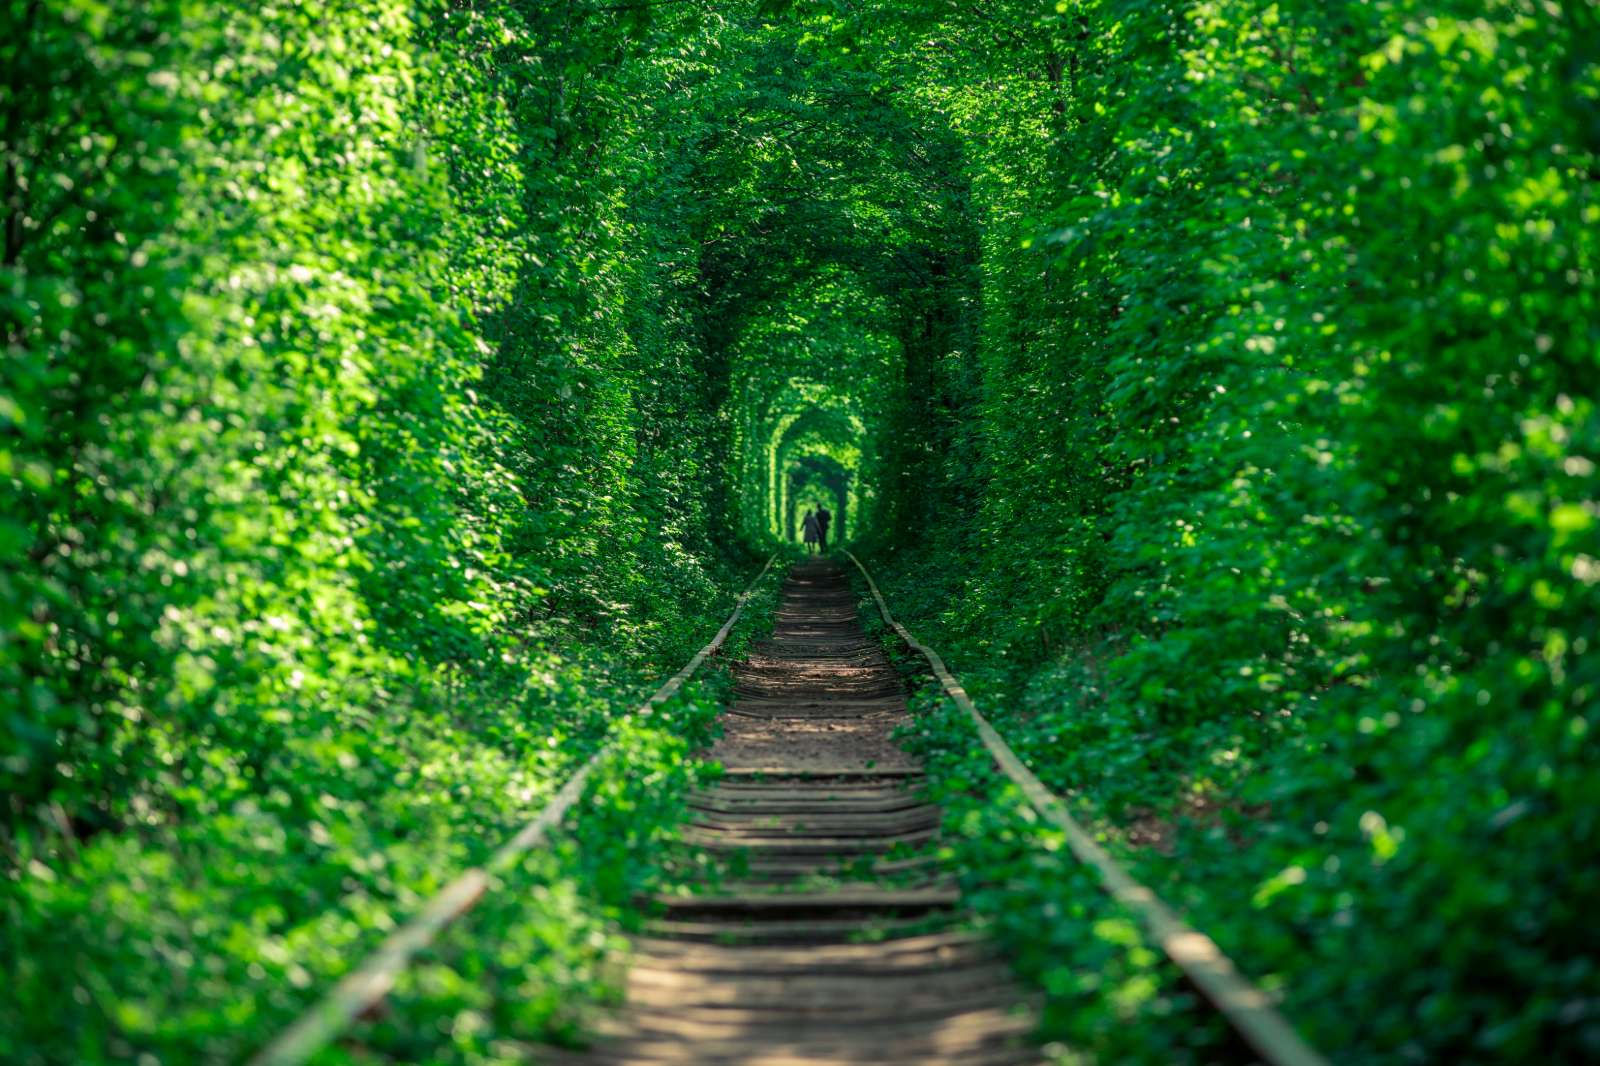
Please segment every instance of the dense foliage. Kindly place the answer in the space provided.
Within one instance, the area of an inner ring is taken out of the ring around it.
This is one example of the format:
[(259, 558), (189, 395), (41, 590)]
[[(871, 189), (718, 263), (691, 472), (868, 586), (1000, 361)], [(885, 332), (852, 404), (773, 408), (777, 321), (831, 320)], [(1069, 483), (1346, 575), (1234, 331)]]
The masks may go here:
[(968, 164), (984, 230), (978, 393), (964, 411), (979, 463), (946, 463), (933, 485), (977, 503), (974, 521), (944, 523), (897, 562), (899, 593), (1049, 783), (1080, 795), (1138, 851), (1141, 868), (1253, 971), (1282, 983), (1290, 1013), (1321, 1047), (1348, 1061), (1572, 1061), (1600, 1054), (1594, 933), (1585, 917), (1600, 901), (1594, 748), (1597, 519), (1596, 151), (1600, 149), (1600, 43), (1591, 6), (1219, 3), (1170, 6), (1112, 2), (1063, 5), (994, 63), (993, 18), (975, 23), (959, 69), (989, 60), (992, 79), (975, 91), (950, 73), (929, 92), (974, 139)]
[(672, 239), (655, 235), (653, 206), (619, 196), (657, 164), (627, 144), (644, 120), (627, 91), (628, 26), (616, 16), (561, 5), (89, 3), (16, 0), (3, 6), (5, 252), (0, 274), (7, 353), (0, 381), (0, 669), (6, 704), (0, 779), (6, 797), (0, 943), (9, 989), (0, 1006), (0, 1057), (13, 1062), (239, 1058), (421, 898), (537, 808), (613, 717), (701, 645), (748, 563), (709, 546), (711, 421)]
[[(1081, 802), (1150, 880), (1275, 988), (1315, 1044), (1351, 1062), (1600, 1056), (1596, 767), (1591, 752), (1600, 553), (1595, 256), (1600, 210), (1600, 30), (1592, 4), (1072, 0), (642, 2), (482, 0), (287, 2), (0, 0), (0, 328), (0, 788), (4, 788), (0, 1057), (16, 1061), (233, 1060), (260, 1042), (422, 897), (538, 807), (622, 709), (703, 642), (757, 553), (793, 535), (796, 509), (827, 501), (914, 628), (941, 649), (1042, 778)], [(493, 1060), (526, 1035), (569, 1025), (562, 989), (601, 985), (592, 948), (670, 806), (675, 773), (605, 773), (593, 832), (529, 863), (541, 907), (486, 918), (528, 967), (455, 943), (364, 1039), (374, 1055)], [(969, 834), (968, 867), (1017, 873), (981, 904), (1003, 935), (1047, 928), (1022, 967), (1046, 991), (1051, 1031), (1087, 1056), (1171, 1061), (1214, 1053), (1178, 990), (1003, 796), (979, 788), (962, 725), (933, 709), (917, 737)], [(652, 730), (635, 741), (641, 768), (668, 766), (687, 749)]]

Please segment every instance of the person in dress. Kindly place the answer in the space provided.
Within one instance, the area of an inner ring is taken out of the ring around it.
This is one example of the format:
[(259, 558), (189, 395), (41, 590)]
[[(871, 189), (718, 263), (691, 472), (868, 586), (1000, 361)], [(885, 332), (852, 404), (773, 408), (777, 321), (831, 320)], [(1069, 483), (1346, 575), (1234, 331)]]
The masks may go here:
[(820, 539), (820, 524), (815, 513), (809, 509), (805, 513), (802, 524), (803, 540), (806, 546), (808, 554), (814, 554), (817, 550)]

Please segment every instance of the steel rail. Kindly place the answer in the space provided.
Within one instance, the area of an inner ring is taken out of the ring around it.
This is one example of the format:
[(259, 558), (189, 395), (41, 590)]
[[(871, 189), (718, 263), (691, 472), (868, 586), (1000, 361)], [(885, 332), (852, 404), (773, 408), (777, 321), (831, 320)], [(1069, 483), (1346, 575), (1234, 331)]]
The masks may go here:
[[(430, 944), (445, 927), (471, 909), (499, 877), (542, 840), (579, 799), (592, 772), (615, 745), (615, 740), (607, 740), (565, 784), (542, 810), (480, 866), (469, 868), (438, 892), (411, 919), (393, 933), (321, 999), (250, 1060), (252, 1066), (299, 1066), (336, 1038), (349, 1024), (382, 1001), (413, 957)], [(655, 707), (671, 698), (728, 637), (754, 590), (779, 556), (775, 552), (740, 594), (730, 615), (710, 642), (641, 705), (618, 719), (618, 723), (651, 714)]]
[(1043, 785), (981, 713), (936, 652), (919, 642), (893, 615), (869, 571), (853, 553), (845, 552), (864, 577), (883, 617), (904, 642), (928, 661), (948, 697), (967, 713), (993, 759), (1039, 813), (1063, 831), (1074, 857), (1097, 872), (1102, 888), (1137, 917), (1149, 935), (1246, 1042), (1271, 1066), (1327, 1066), (1327, 1060), (1307, 1044), (1274, 1006), (1270, 998), (1243, 975), (1212, 939), (1187, 924), (1164, 902), (1117, 863), (1070, 814), (1062, 801)]

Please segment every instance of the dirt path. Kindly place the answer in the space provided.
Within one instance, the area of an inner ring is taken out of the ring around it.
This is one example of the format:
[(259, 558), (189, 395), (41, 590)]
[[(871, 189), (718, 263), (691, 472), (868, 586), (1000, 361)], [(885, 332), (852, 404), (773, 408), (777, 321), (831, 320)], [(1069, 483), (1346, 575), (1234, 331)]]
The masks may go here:
[(586, 1054), (551, 1057), (564, 1062), (742, 1064), (765, 1066), (908, 1063), (997, 1065), (1040, 1061), (1023, 1040), (1031, 1025), (1004, 965), (981, 938), (964, 929), (958, 894), (939, 874), (928, 849), (938, 832), (939, 812), (915, 796), (921, 772), (889, 736), (907, 716), (903, 686), (881, 650), (863, 633), (845, 572), (827, 560), (797, 565), (785, 584), (773, 636), (738, 670), (734, 703), (723, 715), (724, 734), (710, 754), (727, 768), (720, 783), (693, 796), (686, 858), (727, 870), (726, 877), (692, 895), (659, 896), (658, 913), (634, 947), (626, 1006), (600, 1029), (600, 1042)]

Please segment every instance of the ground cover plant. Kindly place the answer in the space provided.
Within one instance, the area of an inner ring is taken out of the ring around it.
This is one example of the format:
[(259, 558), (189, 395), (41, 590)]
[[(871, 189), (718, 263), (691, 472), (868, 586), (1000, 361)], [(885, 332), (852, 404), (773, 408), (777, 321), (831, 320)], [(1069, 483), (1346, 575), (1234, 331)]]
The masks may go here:
[[(0, 1), (0, 870), (0, 1057), (16, 1062), (234, 1061), (261, 1043), (433, 890), (536, 810), (622, 713), (703, 644), (766, 553), (795, 534), (796, 512), (825, 501), (910, 627), (943, 653), (1019, 752), (1157, 887), (1282, 997), (1289, 1018), (1339, 1061), (1576, 1061), (1600, 1055), (1594, 725), (1600, 528), (1596, 233), (1600, 231), (1600, 26), (1589, 2), (1029, 1), (328, 0), (319, 3)], [(684, 748), (650, 735), (605, 786), (659, 813), (607, 845), (604, 828), (529, 861), (549, 907), (485, 919), (530, 958), (526, 974), (462, 932), (361, 1050), (488, 1062), (561, 1021), (556, 988), (598, 989), (586, 936), (606, 938), (671, 809)], [(966, 863), (1044, 863), (986, 905), (1000, 929), (1046, 920), (1062, 962), (1022, 967), (1053, 996), (1052, 1032), (1078, 1057), (1203, 1060), (1221, 1046), (1186, 1029), (1184, 998), (1097, 905), (1002, 796), (951, 809), (1017, 847)], [(960, 726), (932, 706), (917, 744), (954, 798), (972, 775)], [(539, 989), (521, 1013), (477, 986)]]

